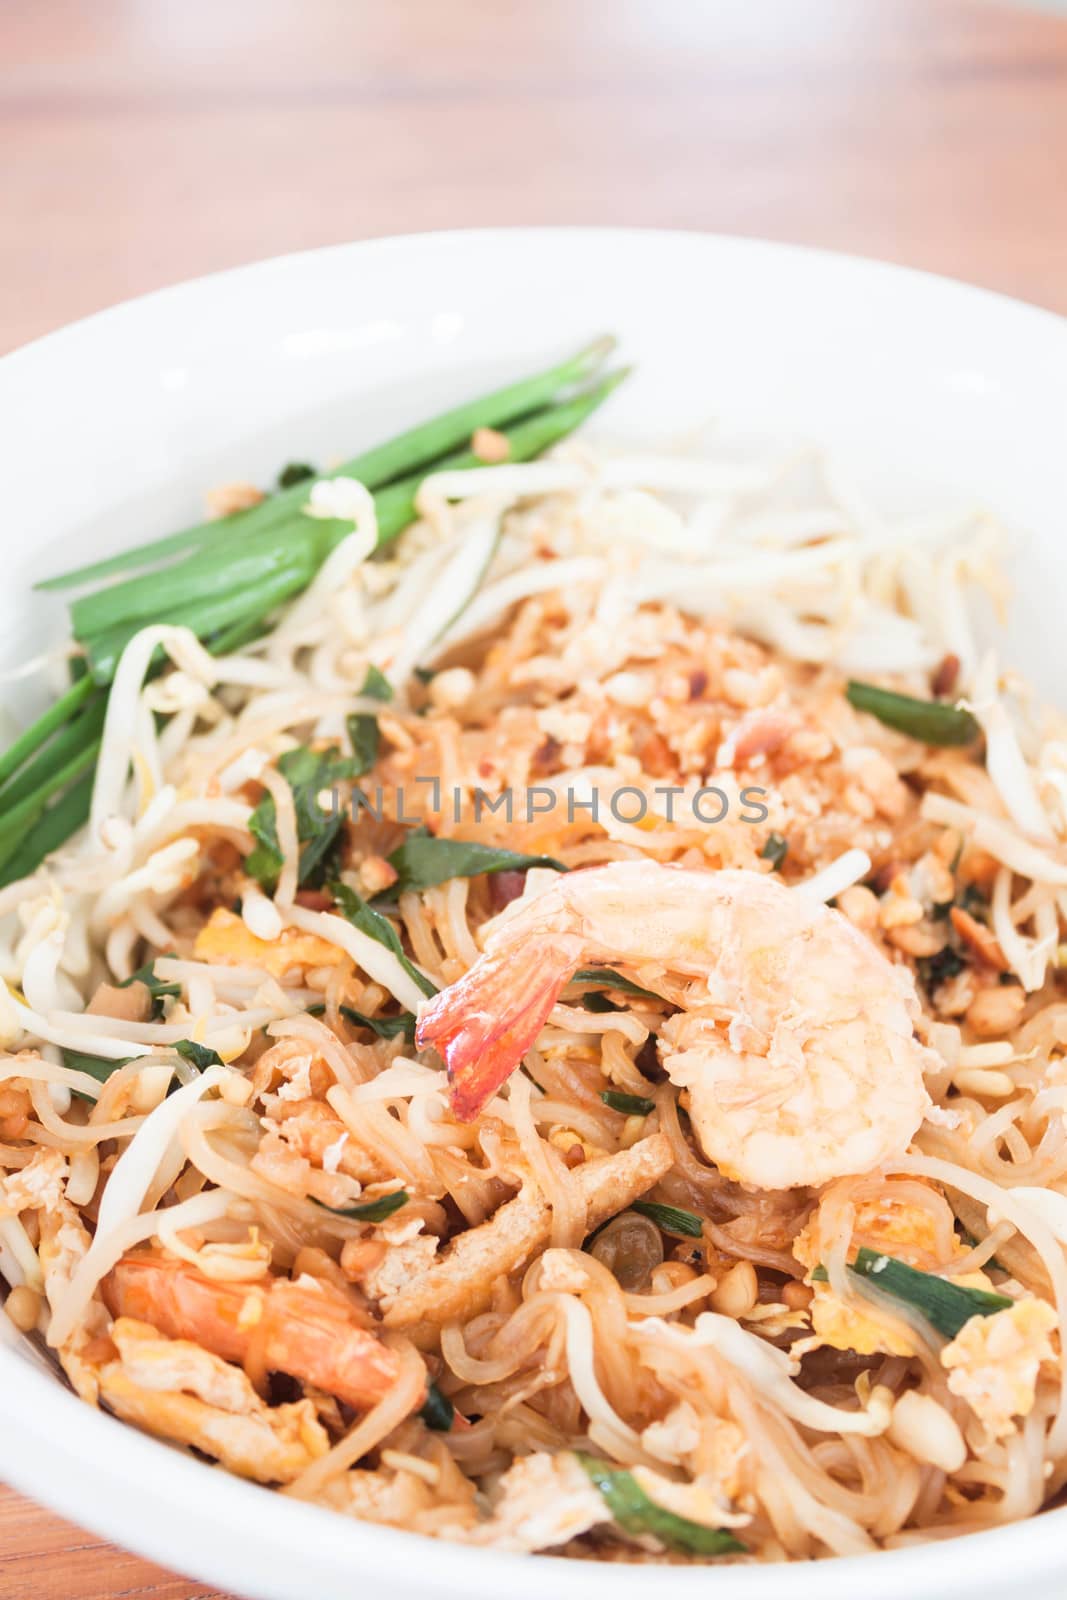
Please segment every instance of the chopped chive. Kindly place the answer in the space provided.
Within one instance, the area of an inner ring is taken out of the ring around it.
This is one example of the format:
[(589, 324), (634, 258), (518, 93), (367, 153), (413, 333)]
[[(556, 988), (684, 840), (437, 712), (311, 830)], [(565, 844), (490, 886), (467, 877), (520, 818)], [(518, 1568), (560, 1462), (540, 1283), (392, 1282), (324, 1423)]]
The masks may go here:
[(785, 837), (777, 831), (771, 831), (760, 853), (761, 859), (770, 860), (775, 871), (780, 871), (788, 853), (789, 845)]
[(925, 743), (937, 746), (964, 746), (972, 743), (980, 736), (980, 726), (970, 712), (961, 707), (944, 702), (918, 699), (855, 680), (849, 680), (845, 696), (854, 708), (872, 715), (884, 724)]
[(668, 1547), (692, 1554), (710, 1556), (743, 1551), (746, 1547), (729, 1531), (700, 1524), (671, 1512), (660, 1506), (646, 1494), (630, 1471), (613, 1467), (608, 1461), (575, 1451), (576, 1458), (590, 1480), (599, 1491), (619, 1528), (636, 1537), (651, 1535)]
[(385, 1220), (408, 1203), (409, 1196), (404, 1189), (399, 1189), (381, 1197), (345, 1208), (331, 1207), (317, 1200), (313, 1203), (335, 1215), (349, 1219), (377, 1223)]
[(604, 1090), (600, 1095), (602, 1102), (610, 1108), (625, 1115), (647, 1116), (654, 1108), (655, 1102), (648, 1098), (613, 1090)]
[(573, 974), (570, 983), (595, 984), (603, 988), (635, 997), (662, 1003), (662, 998), (610, 969), (594, 967), (580, 969)]
[(633, 1202), (630, 1208), (651, 1220), (664, 1232), (685, 1237), (700, 1238), (703, 1232), (702, 1220), (693, 1213), (683, 1209), (652, 1201), (639, 1200)]
[(946, 1339), (953, 1340), (966, 1323), (975, 1315), (988, 1316), (1012, 1306), (1014, 1302), (1008, 1297), (923, 1272), (891, 1256), (863, 1246), (848, 1269), (855, 1275), (867, 1280), (889, 1295), (913, 1307)]
[(427, 1427), (435, 1431), (446, 1432), (450, 1431), (454, 1419), (455, 1411), (453, 1404), (440, 1390), (434, 1382), (429, 1382), (426, 1400), (418, 1413)]

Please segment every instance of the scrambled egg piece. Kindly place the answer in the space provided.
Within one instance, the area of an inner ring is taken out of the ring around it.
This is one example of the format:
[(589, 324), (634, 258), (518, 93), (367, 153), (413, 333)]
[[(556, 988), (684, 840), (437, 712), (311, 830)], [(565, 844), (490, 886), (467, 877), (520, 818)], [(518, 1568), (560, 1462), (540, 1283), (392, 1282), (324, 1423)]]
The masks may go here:
[(966, 1401), (997, 1438), (1012, 1433), (1015, 1417), (1025, 1417), (1032, 1410), (1040, 1364), (1055, 1357), (1048, 1335), (1058, 1319), (1050, 1304), (1031, 1295), (992, 1315), (972, 1317), (941, 1353), (941, 1364), (949, 1371), (948, 1388)]
[(167, 1339), (148, 1324), (121, 1317), (113, 1325), (112, 1336), (120, 1357), (100, 1368), (99, 1398), (120, 1418), (158, 1436), (201, 1450), (236, 1474), (261, 1483), (289, 1483), (329, 1448), (329, 1439), (309, 1399), (269, 1408), (260, 1398), (243, 1371), (190, 1341)]
[[(828, 1284), (815, 1282), (810, 1308), (812, 1336), (791, 1346), (795, 1357), (824, 1345), (861, 1354), (882, 1353), (905, 1356), (915, 1355), (915, 1342), (905, 1328), (882, 1320), (877, 1307), (846, 1303), (835, 1294)], [(924, 1208), (890, 1196), (858, 1203), (853, 1230), (853, 1245), (881, 1250), (920, 1270), (931, 1271), (939, 1262), (936, 1218)], [(810, 1273), (822, 1260), (818, 1210), (793, 1242), (792, 1252)], [(990, 1284), (984, 1273), (963, 1274), (956, 1283), (989, 1289)], [(957, 1254), (964, 1254), (967, 1247), (957, 1241)]]
[(716, 1480), (711, 1478), (685, 1483), (676, 1482), (647, 1467), (636, 1465), (631, 1470), (631, 1475), (638, 1486), (653, 1503), (677, 1516), (707, 1527), (731, 1527), (742, 1526), (752, 1521), (749, 1513), (731, 1511)]
[(24, 1168), (11, 1172), (0, 1184), (0, 1206), (15, 1213), (31, 1210), (56, 1210), (65, 1196), (65, 1182), (68, 1172), (67, 1160), (59, 1150), (45, 1147), (37, 1150)]
[[(742, 1428), (730, 1419), (701, 1416), (688, 1401), (681, 1401), (672, 1408), (663, 1419), (649, 1424), (641, 1433), (641, 1443), (648, 1452), (662, 1460), (684, 1468), (707, 1489), (714, 1489), (719, 1501), (736, 1501), (742, 1492), (744, 1464), (750, 1453), (750, 1445)], [(667, 1506), (667, 1501), (649, 1489), (650, 1497)]]
[(466, 1541), (507, 1550), (528, 1552), (559, 1547), (599, 1524), (612, 1520), (604, 1499), (574, 1457), (566, 1453), (535, 1452), (517, 1460), (500, 1479), (500, 1495), (491, 1518), (466, 1532)]
[(285, 928), (275, 941), (262, 940), (250, 932), (239, 915), (219, 906), (198, 934), (194, 948), (194, 957), (199, 961), (260, 967), (277, 979), (293, 967), (307, 968), (339, 965), (350, 960), (344, 951), (322, 939), (294, 928)]

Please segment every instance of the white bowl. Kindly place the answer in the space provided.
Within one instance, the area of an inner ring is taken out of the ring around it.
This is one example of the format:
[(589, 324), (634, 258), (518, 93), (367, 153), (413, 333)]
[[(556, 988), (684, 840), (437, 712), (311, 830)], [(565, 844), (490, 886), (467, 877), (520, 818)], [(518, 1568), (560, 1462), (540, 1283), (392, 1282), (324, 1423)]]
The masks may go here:
[[(751, 241), (637, 231), (519, 230), (400, 238), (284, 258), (167, 290), (71, 327), (0, 361), (0, 428), (4, 465), (3, 666), (31, 657), (63, 627), (61, 605), (28, 592), (36, 576), (196, 519), (205, 486), (241, 477), (265, 482), (289, 458), (328, 462), (505, 376), (531, 370), (606, 329), (618, 332), (639, 371), (612, 401), (605, 429), (654, 436), (720, 418), (764, 434), (799, 433), (834, 446), (868, 493), (889, 505), (986, 502), (1030, 533), (1009, 654), (1052, 697), (1060, 690), (1062, 598), (1067, 592), (1067, 321), (973, 289), (892, 267)], [(226, 1476), (89, 1409), (63, 1389), (0, 1315), (0, 1475), (58, 1511), (158, 1561), (260, 1600), (349, 1600), (355, 1586), (396, 1596), (539, 1600), (548, 1585), (558, 1600), (583, 1600), (594, 1575), (586, 1564), (470, 1551), (330, 1515)], [(817, 1588), (823, 1600), (982, 1597), (1024, 1585), (1030, 1600), (1049, 1600), (1067, 1587), (1067, 1509), (1001, 1530), (899, 1552), (806, 1565), (719, 1570), (613, 1566), (600, 1577), (620, 1600), (650, 1600), (666, 1588), (691, 1597), (713, 1585), (717, 1600), (798, 1600)]]

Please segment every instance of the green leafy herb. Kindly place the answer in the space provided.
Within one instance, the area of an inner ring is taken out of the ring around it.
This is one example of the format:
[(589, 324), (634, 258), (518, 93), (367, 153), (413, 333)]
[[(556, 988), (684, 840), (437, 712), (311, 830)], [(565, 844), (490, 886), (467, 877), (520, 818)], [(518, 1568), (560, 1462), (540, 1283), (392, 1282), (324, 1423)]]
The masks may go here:
[(670, 1548), (693, 1554), (711, 1556), (742, 1551), (746, 1548), (731, 1532), (706, 1526), (679, 1516), (659, 1506), (645, 1494), (630, 1471), (613, 1467), (608, 1461), (575, 1451), (577, 1460), (600, 1493), (619, 1528), (633, 1536), (652, 1535)]
[(315, 476), (315, 468), (305, 462), (289, 462), (278, 475), (277, 483), (279, 490), (287, 490)]
[(456, 878), (465, 878), (508, 870), (522, 871), (534, 867), (550, 867), (560, 871), (566, 870), (562, 863), (548, 856), (531, 856), (472, 842), (436, 837), (421, 828), (409, 834), (402, 844), (389, 855), (389, 861), (398, 874), (398, 880), (389, 890), (390, 896), (410, 890), (422, 890)]
[[(292, 791), (301, 848), (297, 879), (302, 887), (314, 883), (340, 833), (344, 820), (343, 808), (335, 806), (332, 816), (322, 809), (319, 797), (325, 791), (330, 791), (341, 781), (357, 774), (357, 760), (343, 757), (334, 749), (316, 752), (305, 746), (287, 752), (278, 759), (277, 767)], [(252, 813), (248, 826), (258, 844), (245, 860), (245, 871), (270, 892), (275, 886), (284, 861), (277, 834), (276, 806), (272, 795), (263, 795)]]
[(761, 858), (770, 861), (775, 871), (780, 871), (788, 853), (789, 846), (786, 838), (780, 832), (772, 831), (769, 835), (760, 853)]
[[(341, 1015), (353, 1025), (369, 1029), (379, 1037), (389, 1039), (402, 1036), (413, 1042), (416, 1023), (415, 1017), (409, 1012), (403, 1012), (396, 1016), (386, 1017), (370, 1017), (344, 1004), (338, 1008)], [(326, 1008), (324, 1004), (318, 1003), (307, 1008), (307, 1015), (322, 1015)]]
[(963, 746), (973, 743), (979, 736), (982, 729), (969, 711), (946, 702), (921, 700), (855, 680), (849, 680), (845, 696), (854, 708), (872, 715), (886, 725), (930, 745), (943, 746)]
[(379, 668), (371, 663), (367, 669), (365, 680), (360, 693), (362, 697), (376, 700), (382, 702), (388, 702), (392, 700), (394, 695), (393, 687)]
[(428, 998), (438, 993), (436, 985), (417, 968), (406, 955), (396, 931), (386, 917), (372, 907), (353, 890), (341, 882), (334, 882), (329, 886), (338, 910), (357, 929), (389, 950), (395, 955), (406, 973)]
[(181, 1057), (200, 1071), (204, 1070), (213, 1065), (224, 1065), (221, 1056), (212, 1048), (187, 1039), (176, 1041), (173, 1047)]
[(399, 1189), (381, 1197), (345, 1208), (332, 1207), (316, 1201), (321, 1208), (343, 1218), (375, 1223), (384, 1221), (408, 1203), (409, 1197), (405, 1189)]
[(428, 1386), (427, 1399), (418, 1413), (427, 1427), (436, 1431), (447, 1432), (451, 1429), (455, 1413), (453, 1403), (440, 1390), (432, 1380)]
[(377, 719), (374, 715), (367, 713), (352, 713), (346, 719), (346, 726), (353, 752), (353, 776), (361, 776), (372, 769), (378, 757), (380, 734)]
[(648, 1098), (613, 1090), (604, 1090), (600, 1095), (602, 1102), (610, 1108), (622, 1114), (646, 1116), (654, 1109), (655, 1102)]
[[(112, 1060), (63, 1048), (62, 1053), (64, 1064), (68, 1069), (82, 1072), (102, 1083), (106, 1083), (112, 1074), (135, 1058), (128, 1058)], [(81, 1095), (79, 1090), (71, 1091), (80, 1098), (88, 1098)]]
[[(380, 734), (376, 716), (369, 713), (353, 713), (346, 718), (346, 725), (352, 747), (354, 764), (352, 776), (360, 776), (372, 769), (378, 757)], [(392, 687), (382, 672), (375, 665), (369, 665), (360, 696), (383, 702), (391, 700), (393, 696)]]
[(683, 1209), (651, 1201), (639, 1200), (632, 1203), (631, 1209), (650, 1219), (665, 1233), (700, 1239), (703, 1231), (701, 1219), (693, 1213)]
[(593, 1013), (602, 1014), (615, 1012), (621, 1009), (607, 994), (597, 991), (593, 991), (580, 996), (582, 1008)]
[(953, 1340), (966, 1323), (975, 1315), (989, 1316), (1014, 1304), (1010, 1298), (988, 1291), (968, 1286), (918, 1270), (895, 1258), (865, 1247), (860, 1249), (849, 1269), (856, 1276), (867, 1280), (887, 1294), (913, 1307), (946, 1339)]
[[(662, 1003), (662, 998), (610, 969), (593, 967), (580, 969), (572, 975), (570, 983), (593, 984), (634, 997)], [(589, 997), (585, 997), (584, 1003), (588, 1004)]]
[(156, 978), (154, 968), (155, 963), (152, 959), (116, 986), (122, 988), (128, 987), (136, 983), (143, 984), (148, 990), (153, 1001), (152, 1011), (153, 1019), (158, 1019), (163, 1013), (162, 1001), (166, 998), (176, 998), (181, 996), (181, 985), (175, 981), (167, 982)]

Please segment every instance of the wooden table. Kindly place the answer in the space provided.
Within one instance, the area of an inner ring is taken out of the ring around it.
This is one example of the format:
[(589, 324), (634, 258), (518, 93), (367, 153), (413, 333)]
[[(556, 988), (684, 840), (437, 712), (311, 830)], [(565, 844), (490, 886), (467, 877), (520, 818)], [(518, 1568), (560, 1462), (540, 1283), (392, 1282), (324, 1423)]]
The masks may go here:
[[(1067, 312), (1067, 21), (956, 0), (402, 0), (41, 0), (4, 9), (0, 98), (0, 350), (108, 304), (176, 280), (278, 252), (384, 233), (483, 224), (622, 223), (723, 230), (790, 239), (897, 260), (972, 280)], [(0, 1596), (5, 1600), (94, 1600), (130, 1594), (180, 1600), (211, 1593), (120, 1553), (5, 1491), (0, 1499)]]

